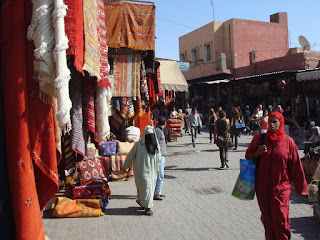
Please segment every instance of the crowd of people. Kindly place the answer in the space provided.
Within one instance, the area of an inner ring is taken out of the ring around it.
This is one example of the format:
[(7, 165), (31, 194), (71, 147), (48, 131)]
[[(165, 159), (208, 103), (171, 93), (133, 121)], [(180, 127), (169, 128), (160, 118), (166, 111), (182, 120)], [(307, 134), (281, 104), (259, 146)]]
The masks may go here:
[[(200, 114), (196, 107), (191, 108), (187, 103), (185, 110), (179, 109), (177, 112), (174, 106), (170, 112), (169, 117), (175, 119), (180, 119), (183, 124), (185, 134), (191, 135), (191, 141), (194, 148), (196, 144), (196, 138), (205, 121), (209, 131), (209, 144), (216, 143), (220, 152), (221, 169), (229, 168), (228, 155), (229, 149), (237, 150), (240, 133), (254, 135), (244, 157), (256, 161), (256, 194), (261, 213), (261, 219), (264, 226), (266, 239), (290, 239), (289, 202), (292, 181), (298, 194), (303, 195), (308, 195), (308, 187), (296, 144), (290, 136), (290, 128), (299, 128), (290, 114), (290, 106), (283, 109), (279, 105), (274, 112), (270, 109), (264, 109), (260, 103), (251, 114), (249, 106), (244, 106), (244, 115), (239, 106), (233, 106), (228, 118), (226, 111), (219, 107), (215, 110), (211, 107), (207, 114)], [(126, 160), (125, 167), (129, 167), (133, 160), (135, 180), (137, 188), (137, 203), (144, 209), (146, 215), (152, 215), (153, 200), (162, 200), (162, 194), (166, 149), (166, 145), (169, 140), (165, 128), (167, 118), (161, 115), (161, 111), (153, 111), (153, 117), (157, 124), (156, 128), (149, 126), (144, 130), (142, 138), (129, 153)], [(320, 127), (315, 126), (315, 122), (310, 122), (310, 138), (305, 143), (305, 154), (312, 147), (320, 145)]]

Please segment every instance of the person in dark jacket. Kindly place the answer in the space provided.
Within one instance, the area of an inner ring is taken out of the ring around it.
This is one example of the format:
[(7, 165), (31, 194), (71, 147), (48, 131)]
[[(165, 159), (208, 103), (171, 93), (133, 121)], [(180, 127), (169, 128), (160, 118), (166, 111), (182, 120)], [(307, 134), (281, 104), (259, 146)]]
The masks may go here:
[(162, 200), (163, 195), (162, 194), (164, 175), (164, 171), (166, 152), (166, 145), (168, 141), (168, 136), (167, 131), (165, 128), (165, 122), (166, 120), (164, 116), (160, 116), (158, 119), (158, 125), (156, 129), (156, 135), (158, 139), (160, 145), (161, 159), (160, 170), (158, 174), (157, 179), (154, 195), (154, 200)]

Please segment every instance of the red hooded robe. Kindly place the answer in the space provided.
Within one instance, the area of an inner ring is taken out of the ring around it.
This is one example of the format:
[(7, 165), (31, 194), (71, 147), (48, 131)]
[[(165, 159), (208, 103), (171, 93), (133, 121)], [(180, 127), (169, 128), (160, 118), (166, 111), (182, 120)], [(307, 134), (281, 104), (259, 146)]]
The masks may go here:
[[(284, 133), (284, 120), (282, 114), (278, 112), (273, 112), (268, 115), (270, 116), (276, 116), (280, 123), (279, 129), (274, 133), (269, 131), (266, 133), (264, 143), (267, 148), (267, 152), (260, 157), (260, 163), (257, 170), (256, 181), (256, 193), (259, 206), (262, 214), (261, 219), (264, 226), (266, 239), (274, 240), (279, 239), (290, 239), (289, 203), (291, 190), (291, 182), (293, 181), (296, 191), (300, 195), (307, 195), (307, 184), (301, 162), (299, 156), (297, 147), (294, 141)], [(261, 135), (257, 135), (253, 139), (246, 152), (246, 158), (256, 150), (261, 143)]]

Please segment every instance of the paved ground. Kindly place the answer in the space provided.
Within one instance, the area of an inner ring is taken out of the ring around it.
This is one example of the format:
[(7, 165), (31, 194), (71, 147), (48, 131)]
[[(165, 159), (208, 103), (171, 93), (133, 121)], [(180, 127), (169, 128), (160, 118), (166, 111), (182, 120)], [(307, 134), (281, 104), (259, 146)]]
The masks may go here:
[[(256, 200), (250, 201), (241, 201), (230, 195), (239, 172), (239, 159), (244, 157), (245, 150), (253, 136), (241, 136), (239, 140), (239, 146), (237, 151), (231, 150), (229, 154), (230, 169), (219, 170), (220, 163), (218, 147), (209, 143), (208, 133), (204, 132), (197, 138), (196, 148), (192, 147), (190, 135), (179, 138), (177, 142), (168, 142), (168, 155), (166, 161), (164, 191), (165, 197), (163, 201), (154, 201), (153, 216), (144, 216), (143, 212), (138, 210), (138, 206), (135, 201), (136, 188), (133, 179), (125, 182), (110, 182), (110, 186), (113, 193), (105, 216), (97, 218), (59, 219), (47, 218), (43, 219), (46, 234), (53, 240), (72, 239), (76, 240), (81, 239), (101, 240), (108, 239), (228, 239), (264, 239), (264, 231), (260, 219), (260, 212)], [(290, 212), (292, 239), (307, 239), (311, 240), (320, 239), (320, 221), (313, 218), (312, 207), (308, 202), (306, 197), (298, 197), (293, 190), (291, 198)]]

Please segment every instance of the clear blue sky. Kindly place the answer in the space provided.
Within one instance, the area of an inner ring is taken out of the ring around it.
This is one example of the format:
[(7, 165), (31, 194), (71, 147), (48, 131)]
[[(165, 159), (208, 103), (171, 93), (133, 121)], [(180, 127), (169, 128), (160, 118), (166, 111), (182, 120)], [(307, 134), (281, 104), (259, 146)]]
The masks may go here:
[(269, 15), (279, 12), (288, 12), (288, 25), (289, 31), (290, 47), (300, 47), (298, 39), (299, 34), (305, 36), (308, 40), (311, 46), (311, 50), (320, 51), (320, 0), (213, 0), (214, 12), (212, 9), (211, 0), (154, 0), (156, 7), (156, 56), (158, 57), (179, 60), (179, 46), (178, 41), (179, 37), (184, 35), (212, 21), (214, 16), (215, 21), (219, 21), (223, 22), (233, 18), (270, 22)]

